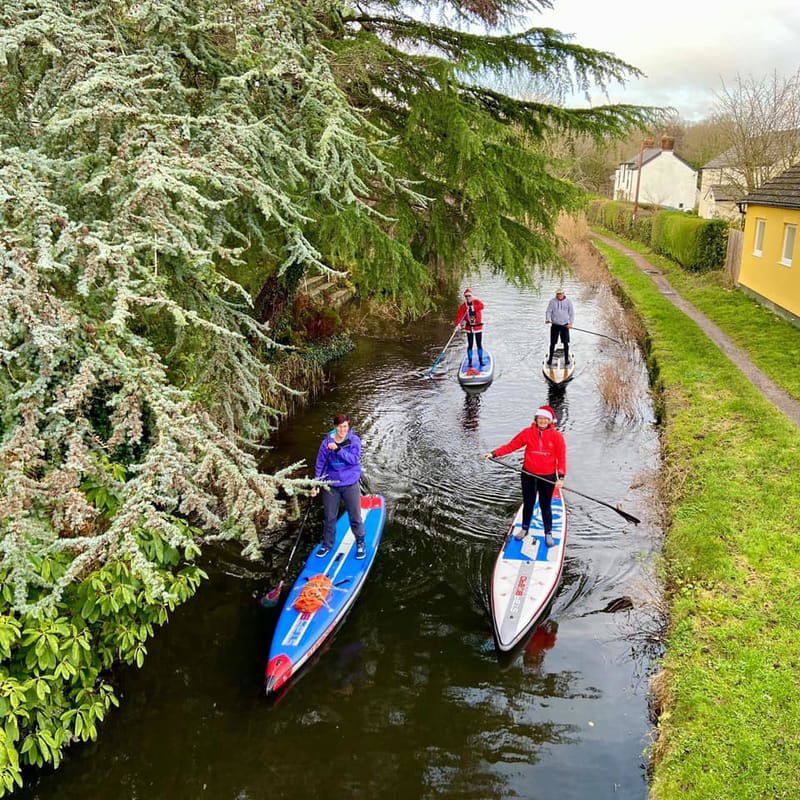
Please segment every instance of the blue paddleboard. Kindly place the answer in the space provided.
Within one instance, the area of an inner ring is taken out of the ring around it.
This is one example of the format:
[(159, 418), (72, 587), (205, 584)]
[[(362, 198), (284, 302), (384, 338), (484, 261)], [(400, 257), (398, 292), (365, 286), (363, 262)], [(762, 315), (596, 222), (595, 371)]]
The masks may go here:
[(465, 355), (459, 367), (458, 375), (458, 379), (461, 384), (465, 386), (475, 386), (488, 385), (493, 380), (494, 368), (494, 360), (490, 352), (484, 347), (483, 354), (483, 366), (478, 363), (477, 353), (473, 352), (472, 364), (469, 363), (468, 356)]
[[(323, 557), (318, 557), (319, 545), (315, 546), (293, 586), (281, 611), (271, 643), (265, 679), (267, 695), (274, 692), (286, 683), (318, 649), (341, 621), (356, 599), (374, 562), (380, 542), (386, 515), (385, 498), (379, 495), (366, 495), (361, 497), (361, 508), (365, 531), (366, 558), (356, 559), (356, 545), (347, 513), (343, 513), (337, 522), (334, 547)], [(324, 605), (314, 612), (299, 611), (293, 605), (310, 579), (322, 574), (331, 580), (331, 588)]]

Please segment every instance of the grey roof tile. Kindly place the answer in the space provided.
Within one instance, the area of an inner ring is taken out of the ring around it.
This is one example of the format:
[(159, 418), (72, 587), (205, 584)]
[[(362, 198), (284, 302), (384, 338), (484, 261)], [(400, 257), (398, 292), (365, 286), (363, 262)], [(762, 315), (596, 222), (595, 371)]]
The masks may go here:
[(800, 162), (765, 183), (745, 196), (743, 201), (750, 204), (790, 208), (800, 208)]

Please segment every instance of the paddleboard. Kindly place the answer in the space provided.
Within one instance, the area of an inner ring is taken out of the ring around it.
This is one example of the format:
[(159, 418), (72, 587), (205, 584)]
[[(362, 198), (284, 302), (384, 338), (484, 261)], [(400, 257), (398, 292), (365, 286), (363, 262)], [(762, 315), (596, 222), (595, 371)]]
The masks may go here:
[(564, 352), (562, 348), (559, 348), (554, 351), (553, 363), (549, 365), (547, 355), (543, 358), (542, 365), (542, 372), (549, 383), (556, 386), (565, 384), (572, 379), (575, 366), (575, 358), (571, 351), (569, 363), (564, 358)]
[[(266, 694), (275, 692), (297, 673), (332, 633), (351, 607), (362, 588), (376, 557), (386, 517), (385, 498), (379, 495), (363, 495), (361, 499), (361, 510), (364, 523), (366, 558), (356, 559), (356, 544), (346, 511), (337, 521), (334, 546), (324, 557), (317, 557), (321, 545), (315, 546), (288, 595), (277, 622), (270, 647), (265, 679)], [(293, 606), (303, 589), (314, 576), (325, 575), (332, 584), (324, 605), (314, 612), (300, 611)]]
[(554, 546), (549, 548), (545, 545), (543, 527), (538, 500), (535, 505), (528, 536), (523, 540), (514, 539), (513, 533), (521, 528), (522, 507), (521, 505), (508, 532), (495, 562), (490, 592), (493, 623), (497, 646), (502, 651), (510, 650), (521, 641), (541, 617), (557, 590), (562, 575), (567, 535), (566, 509), (560, 491), (556, 488), (552, 500)]
[(465, 355), (459, 367), (458, 374), (458, 379), (462, 386), (476, 386), (487, 385), (492, 382), (494, 371), (494, 360), (490, 352), (484, 347), (483, 354), (483, 365), (478, 364), (478, 357), (476, 352), (473, 353), (472, 364), (469, 363), (468, 356)]

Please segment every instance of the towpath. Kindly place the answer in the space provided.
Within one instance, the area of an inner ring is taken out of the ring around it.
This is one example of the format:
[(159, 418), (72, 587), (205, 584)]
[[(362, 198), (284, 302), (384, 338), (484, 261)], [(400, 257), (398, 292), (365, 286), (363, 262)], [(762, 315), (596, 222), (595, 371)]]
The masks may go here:
[(752, 362), (746, 352), (732, 341), (716, 324), (676, 292), (663, 273), (643, 255), (617, 241), (597, 233), (592, 233), (592, 237), (630, 258), (638, 268), (652, 279), (661, 293), (676, 307), (697, 324), (744, 375), (770, 402), (796, 425), (800, 427), (800, 402), (776, 384)]

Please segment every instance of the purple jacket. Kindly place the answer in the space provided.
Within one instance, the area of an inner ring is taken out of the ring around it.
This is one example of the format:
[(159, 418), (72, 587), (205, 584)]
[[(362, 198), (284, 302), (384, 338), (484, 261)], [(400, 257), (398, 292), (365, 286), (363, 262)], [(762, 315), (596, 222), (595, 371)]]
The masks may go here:
[[(334, 486), (343, 487), (349, 486), (359, 481), (361, 474), (360, 460), (361, 456), (361, 440), (351, 429), (348, 433), (347, 438), (351, 444), (342, 447), (338, 450), (328, 450), (328, 444), (334, 440), (335, 430), (331, 430), (323, 440), (318, 451), (315, 469), (315, 477), (325, 479), (331, 482)], [(327, 464), (324, 462), (327, 456)]]

